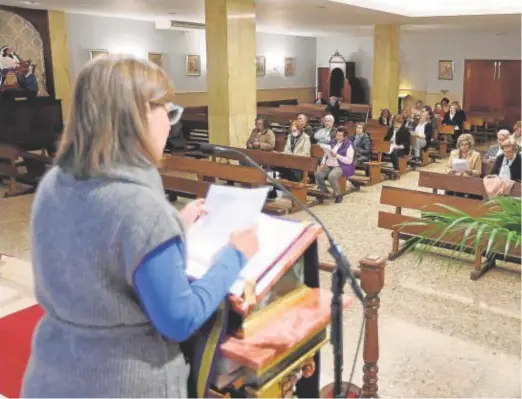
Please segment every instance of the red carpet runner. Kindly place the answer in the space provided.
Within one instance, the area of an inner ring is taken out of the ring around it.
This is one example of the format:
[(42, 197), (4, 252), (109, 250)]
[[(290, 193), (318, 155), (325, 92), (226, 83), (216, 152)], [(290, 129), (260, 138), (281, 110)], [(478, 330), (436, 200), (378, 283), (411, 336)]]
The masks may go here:
[(8, 398), (18, 398), (20, 394), (21, 384), (23, 376), (30, 354), (33, 331), (37, 323), (43, 315), (43, 310), (37, 305), (35, 305), (0, 319), (0, 394)]

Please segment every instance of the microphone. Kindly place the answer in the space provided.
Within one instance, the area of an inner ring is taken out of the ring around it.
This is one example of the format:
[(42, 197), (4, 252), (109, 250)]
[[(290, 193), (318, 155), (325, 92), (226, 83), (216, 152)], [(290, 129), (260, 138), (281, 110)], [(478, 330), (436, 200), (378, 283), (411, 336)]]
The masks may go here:
[(339, 244), (334, 239), (322, 221), (304, 204), (294, 196), (291, 192), (275, 179), (266, 172), (259, 164), (254, 161), (247, 155), (241, 151), (230, 147), (225, 147), (207, 143), (201, 143), (199, 147), (202, 152), (211, 154), (220, 153), (232, 153), (239, 156), (251, 166), (261, 171), (268, 179), (272, 183), (279, 189), (287, 194), (303, 210), (316, 222), (321, 226), (325, 233), (330, 245), (329, 251), (336, 263), (335, 272), (339, 273), (343, 287), (347, 279), (349, 279), (352, 290), (356, 296), (361, 302), (365, 299), (362, 291), (358, 284), (349, 262), (342, 252)]
[[(342, 252), (339, 244), (337, 244), (324, 224), (308, 207), (299, 200), (287, 189), (280, 183), (266, 172), (262, 167), (243, 152), (234, 148), (215, 145), (207, 143), (202, 143), (199, 148), (202, 152), (214, 154), (219, 153), (228, 153), (237, 155), (251, 166), (261, 171), (265, 177), (279, 189), (287, 194), (303, 210), (317, 223), (321, 226), (327, 237), (329, 244), (329, 252), (335, 260), (336, 267), (332, 273), (332, 279), (331, 322), (330, 341), (333, 347), (334, 357), (334, 372), (333, 393), (333, 398), (344, 398), (349, 397), (349, 393), (343, 388), (345, 385), (342, 380), (343, 364), (343, 313), (342, 300), (343, 290), (347, 279), (349, 279), (352, 290), (356, 296), (364, 306), (364, 296), (354, 275), (350, 264), (348, 260)], [(365, 318), (363, 313), (363, 319), (351, 372), (350, 381), (348, 384), (350, 387), (363, 335)]]

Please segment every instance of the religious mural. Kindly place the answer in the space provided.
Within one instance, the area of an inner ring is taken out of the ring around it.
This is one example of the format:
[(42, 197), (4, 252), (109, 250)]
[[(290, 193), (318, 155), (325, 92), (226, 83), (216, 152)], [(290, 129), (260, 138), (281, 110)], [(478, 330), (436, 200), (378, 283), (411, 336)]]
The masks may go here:
[(6, 87), (21, 88), (33, 91), (40, 95), (47, 95), (45, 83), (45, 68), (44, 61), (43, 42), (41, 36), (32, 24), (20, 16), (11, 12), (0, 10), (0, 86)]

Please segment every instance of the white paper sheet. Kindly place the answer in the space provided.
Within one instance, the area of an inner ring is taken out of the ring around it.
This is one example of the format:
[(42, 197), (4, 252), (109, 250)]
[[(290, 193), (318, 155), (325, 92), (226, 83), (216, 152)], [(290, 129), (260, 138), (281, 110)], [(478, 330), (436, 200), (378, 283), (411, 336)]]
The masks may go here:
[(332, 150), (330, 146), (330, 145), (323, 144), (319, 144), (321, 148), (322, 148), (326, 155), (331, 156), (332, 154)]
[(452, 165), (452, 170), (458, 173), (463, 173), (467, 170), (467, 166), (468, 166), (467, 160), (463, 159), (454, 159)]
[(206, 203), (208, 215), (197, 221), (189, 230), (187, 234), (187, 267), (186, 272), (189, 277), (197, 279), (202, 277), (208, 270), (214, 257), (219, 250), (228, 243), (230, 235), (233, 231), (258, 225), (259, 252), (250, 259), (241, 272), (240, 277), (232, 287), (229, 292), (236, 295), (242, 295), (245, 281), (250, 280), (258, 281), (261, 276), (268, 272), (262, 279), (260, 289), (266, 287), (276, 274), (277, 270), (266, 272), (275, 262), (305, 230), (306, 224), (299, 222), (275, 218), (261, 213), (269, 188), (255, 189), (245, 189), (226, 186), (212, 186), (207, 196)]
[(250, 189), (219, 185), (212, 185), (207, 195), (205, 204), (208, 214), (194, 223), (188, 231), (187, 236), (187, 251), (188, 257), (187, 274), (192, 277), (199, 278), (203, 275), (216, 252), (227, 244), (231, 233), (236, 230), (249, 228), (256, 224), (267, 197), (269, 187)]

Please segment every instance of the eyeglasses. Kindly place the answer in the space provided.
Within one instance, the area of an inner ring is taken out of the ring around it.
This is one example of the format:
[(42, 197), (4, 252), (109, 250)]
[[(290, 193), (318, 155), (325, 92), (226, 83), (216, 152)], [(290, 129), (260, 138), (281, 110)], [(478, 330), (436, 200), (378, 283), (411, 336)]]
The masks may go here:
[(174, 125), (179, 122), (183, 113), (184, 109), (184, 108), (178, 105), (171, 102), (168, 102), (164, 104), (164, 105), (167, 111), (170, 124)]

